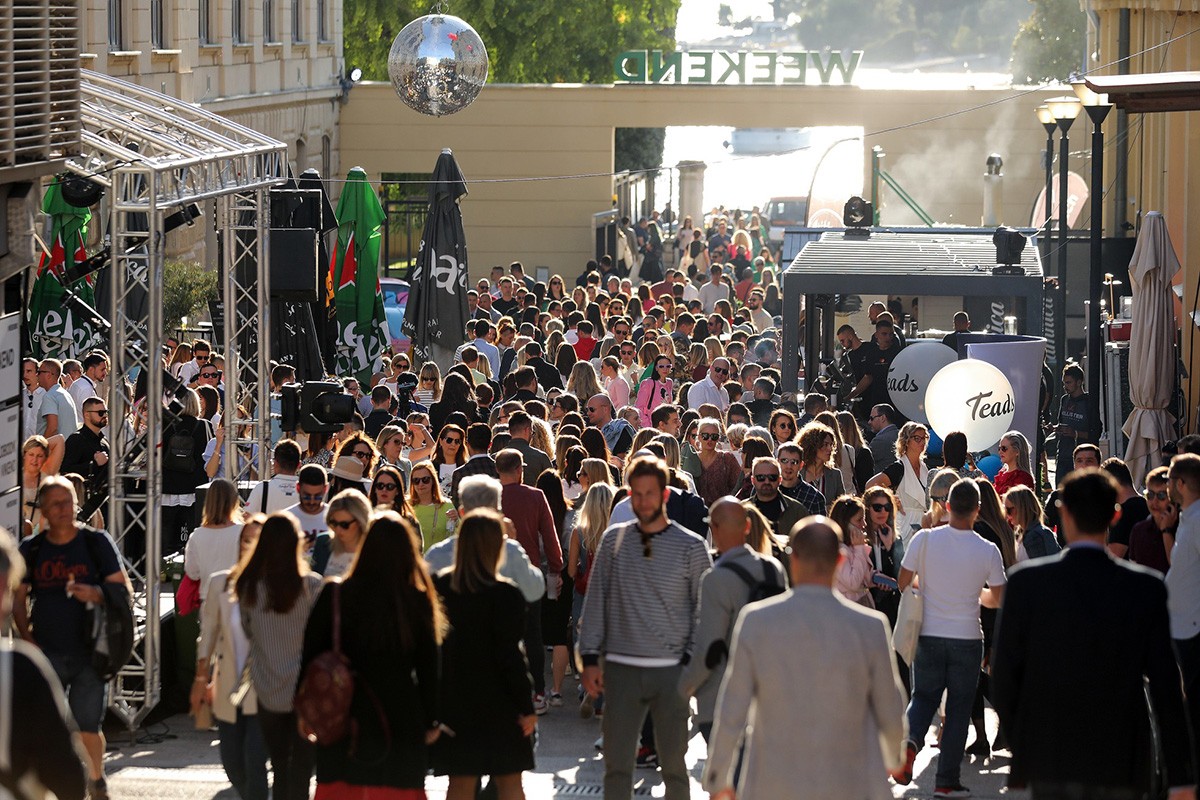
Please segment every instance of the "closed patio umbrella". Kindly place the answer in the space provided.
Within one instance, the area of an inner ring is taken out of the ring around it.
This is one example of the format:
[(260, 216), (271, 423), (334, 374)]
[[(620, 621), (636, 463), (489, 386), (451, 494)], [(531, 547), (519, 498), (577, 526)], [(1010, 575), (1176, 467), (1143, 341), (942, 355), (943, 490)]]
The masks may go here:
[(1149, 212), (1145, 217), (1129, 267), (1130, 282), (1133, 290), (1132, 325), (1129, 359), (1130, 394), (1134, 407), (1123, 428), (1128, 444), (1125, 456), (1136, 486), (1141, 485), (1146, 472), (1158, 466), (1162, 444), (1176, 438), (1174, 417), (1168, 409), (1174, 385), (1176, 324), (1174, 319), (1171, 280), (1180, 267), (1161, 212)]

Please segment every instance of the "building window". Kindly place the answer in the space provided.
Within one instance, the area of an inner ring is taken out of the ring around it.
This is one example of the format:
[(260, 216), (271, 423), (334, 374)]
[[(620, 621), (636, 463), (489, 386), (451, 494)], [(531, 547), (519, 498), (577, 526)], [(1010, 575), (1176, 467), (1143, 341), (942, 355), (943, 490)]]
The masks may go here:
[(297, 43), (301, 43), (305, 41), (304, 34), (303, 18), (304, 6), (302, 0), (292, 0), (292, 27), (293, 41)]
[(318, 40), (324, 42), (329, 40), (327, 25), (327, 12), (326, 10), (327, 0), (317, 0), (317, 36)]
[(243, 44), (247, 41), (245, 25), (245, 0), (232, 0), (232, 36), (234, 44)]
[(275, 21), (275, 4), (274, 0), (263, 0), (263, 41), (266, 43), (274, 43), (278, 41)]
[(211, 12), (211, 0), (199, 0), (199, 6), (198, 29), (199, 41), (201, 45), (209, 45), (213, 44), (213, 39), (210, 28)]
[(124, 51), (123, 24), (123, 0), (108, 0), (108, 41), (110, 50), (117, 51)]
[(151, 45), (153, 49), (160, 50), (166, 47), (165, 27), (164, 16), (164, 0), (151, 0), (150, 6), (151, 22)]

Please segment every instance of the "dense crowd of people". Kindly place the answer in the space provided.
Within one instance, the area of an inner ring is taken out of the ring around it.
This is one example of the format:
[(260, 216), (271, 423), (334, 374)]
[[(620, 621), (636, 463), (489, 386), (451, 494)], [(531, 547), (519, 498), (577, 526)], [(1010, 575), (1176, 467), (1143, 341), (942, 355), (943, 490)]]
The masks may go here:
[[(225, 404), (220, 357), (205, 340), (177, 344), (164, 363), (183, 385), (183, 408), (163, 432), (162, 552), (183, 551), (186, 576), (198, 584), (201, 625), (191, 709), (215, 717), (223, 767), (240, 798), (305, 798), (315, 771), (318, 798), (420, 797), (428, 772), (449, 776), (449, 798), (473, 798), (484, 776), (499, 798), (523, 797), (520, 773), (535, 767), (537, 717), (571, 706), (601, 723), (605, 797), (630, 797), (635, 768), (659, 768), (669, 800), (691, 796), (684, 756), (693, 731), (709, 744), (703, 784), (716, 797), (789, 797), (800, 780), (810, 798), (890, 797), (887, 780), (906, 785), (932, 725), (939, 729), (935, 797), (966, 797), (961, 762), (1012, 750), (1012, 785), (1031, 785), (1037, 798), (1140, 797), (1153, 777), (1176, 798), (1194, 797), (1194, 749), (1185, 710), (1200, 694), (1200, 441), (1181, 440), (1178, 455), (1135, 487), (1129, 468), (1089, 440), (1089, 409), (1078, 366), (1065, 369), (1057, 408), (1047, 380), (1040, 401), (1057, 454), (1054, 493), (1026, 435), (1009, 430), (998, 443), (999, 469), (986, 475), (960, 432), (947, 432), (934, 455), (927, 426), (902, 418), (887, 396), (886, 369), (905, 341), (892, 311), (872, 305), (873, 336), (864, 342), (850, 325), (841, 328), (843, 391), (782, 394), (779, 293), (769, 252), (753, 239), (754, 220), (715, 220), (707, 231), (682, 220), (680, 262), (664, 266), (662, 235), (650, 220), (630, 230), (620, 258), (590, 262), (571, 288), (560, 274), (539, 285), (517, 262), (475, 283), (463, 342), (448, 368), (394, 353), (370, 379), (340, 378), (358, 413), (329, 432), (271, 430), (271, 471), (243, 500), (221, 464), (226, 427), (250, 416)], [(86, 747), (90, 797), (106, 798), (100, 728), (106, 689), (82, 656), (83, 605), (103, 582), (127, 582), (120, 558), (135, 559), (143, 546), (126, 535), (119, 549), (102, 529), (109, 435), (139, 425), (139, 396), (110, 423), (105, 393), (109, 359), (94, 352), (78, 363), (25, 362), (26, 414), (24, 565), (1, 546), (0, 572), (14, 582), (16, 629), (51, 661)], [(306, 712), (332, 651), (354, 670), (350, 734), (332, 738)], [(891, 634), (911, 622), (910, 588), (919, 585), (922, 611), (909, 652)], [(1163, 756), (1150, 765), (1145, 680)], [(1000, 736), (989, 741), (983, 713), (989, 703), (1000, 715)], [(281, 364), (269, 376), (275, 389), (293, 381), (295, 371)], [(58, 796), (82, 797), (82, 781)], [(970, 330), (964, 313), (950, 336)]]

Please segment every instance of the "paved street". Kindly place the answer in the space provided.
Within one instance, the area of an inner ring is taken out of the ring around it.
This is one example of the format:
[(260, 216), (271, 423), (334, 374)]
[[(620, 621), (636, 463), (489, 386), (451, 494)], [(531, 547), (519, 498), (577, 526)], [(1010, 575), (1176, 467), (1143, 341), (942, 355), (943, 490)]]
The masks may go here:
[[(189, 717), (176, 715), (139, 733), (142, 742), (130, 745), (128, 735), (110, 733), (108, 763), (109, 781), (114, 799), (153, 798), (157, 800), (207, 800), (211, 798), (236, 798), (221, 770), (215, 733), (193, 731)], [(528, 798), (602, 797), (603, 760), (593, 746), (601, 728), (598, 720), (580, 720), (574, 704), (552, 710), (540, 720), (541, 738), (537, 753), (538, 770), (525, 774), (524, 785)], [(969, 756), (963, 766), (963, 783), (972, 789), (976, 798), (1010, 798), (1020, 800), (1028, 795), (1023, 792), (1006, 792), (1003, 787), (1009, 760), (1005, 755), (982, 763)], [(918, 758), (916, 778), (908, 788), (892, 787), (895, 798), (932, 798), (936, 748), (925, 748)], [(639, 770), (636, 796), (662, 796), (663, 790), (657, 771)], [(687, 761), (694, 779), (700, 777), (705, 753), (703, 740), (698, 734), (692, 739)], [(430, 800), (444, 798), (445, 780), (430, 778), (427, 784)], [(707, 798), (696, 779), (693, 783), (692, 798)], [(995, 716), (989, 712), (989, 726), (994, 737)], [(570, 688), (563, 694), (574, 696), (574, 683), (569, 679)]]

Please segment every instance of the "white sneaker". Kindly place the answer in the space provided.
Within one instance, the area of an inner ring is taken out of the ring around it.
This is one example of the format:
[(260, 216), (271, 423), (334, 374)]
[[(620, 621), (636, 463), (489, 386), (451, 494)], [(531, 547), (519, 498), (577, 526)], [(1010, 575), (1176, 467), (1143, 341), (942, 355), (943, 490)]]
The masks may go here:
[(599, 751), (603, 751), (603, 746), (604, 738), (602, 734), (595, 742), (594, 745), (595, 749)]
[(534, 710), (536, 715), (545, 715), (548, 711), (548, 704), (544, 694), (534, 694)]
[(551, 692), (548, 699), (549, 706), (554, 707), (559, 707), (563, 706), (564, 702), (562, 695), (557, 692)]

